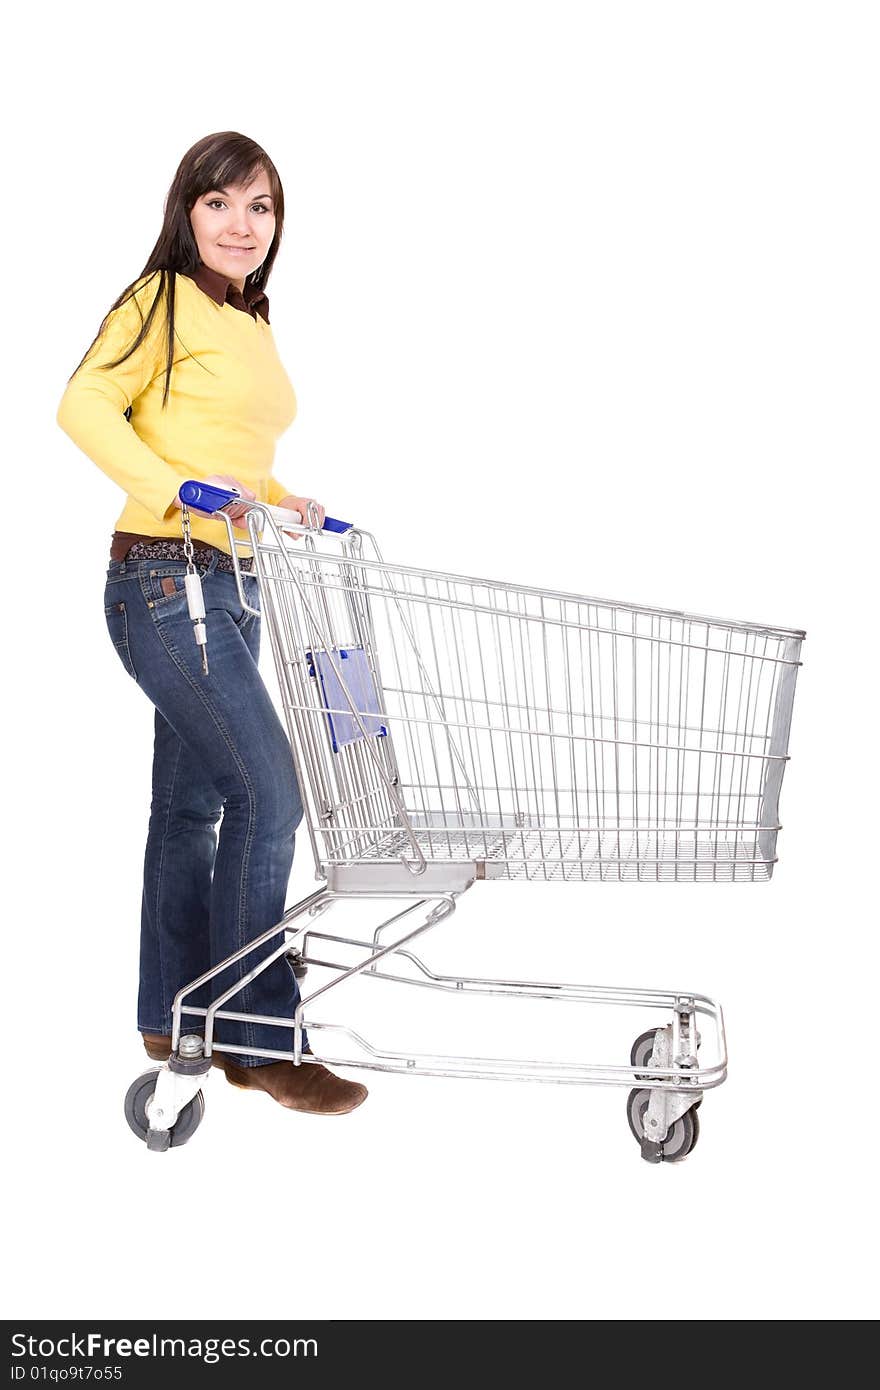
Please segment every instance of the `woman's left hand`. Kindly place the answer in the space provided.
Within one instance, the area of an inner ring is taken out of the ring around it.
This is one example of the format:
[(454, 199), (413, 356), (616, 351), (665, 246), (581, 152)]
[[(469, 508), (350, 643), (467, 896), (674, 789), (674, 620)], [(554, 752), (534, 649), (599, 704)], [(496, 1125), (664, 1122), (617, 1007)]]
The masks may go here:
[[(325, 508), (313, 498), (287, 495), (277, 505), (282, 508), (299, 512), (303, 519), (307, 521), (309, 504), (313, 501), (317, 509), (319, 525), (323, 526), (325, 515)], [(299, 539), (303, 533), (291, 530), (286, 527), (281, 527), (282, 531), (295, 539)]]

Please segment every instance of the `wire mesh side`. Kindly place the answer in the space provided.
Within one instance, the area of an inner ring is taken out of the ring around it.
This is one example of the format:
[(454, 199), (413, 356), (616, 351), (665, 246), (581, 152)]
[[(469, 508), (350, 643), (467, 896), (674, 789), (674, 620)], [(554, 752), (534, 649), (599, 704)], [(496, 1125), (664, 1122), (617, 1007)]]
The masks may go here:
[[(484, 877), (646, 880), (752, 880), (770, 877), (775, 854), (779, 798), (802, 634), (396, 566), (357, 556), (266, 545), (258, 550), (261, 585), (291, 734), (301, 750), (307, 806), (323, 863), (396, 862), (406, 838), (416, 839), (427, 861), (473, 860)], [(334, 748), (333, 718), (346, 710), (329, 704), (315, 673), (315, 652), (358, 653), (373, 682), (373, 703), (386, 733)]]

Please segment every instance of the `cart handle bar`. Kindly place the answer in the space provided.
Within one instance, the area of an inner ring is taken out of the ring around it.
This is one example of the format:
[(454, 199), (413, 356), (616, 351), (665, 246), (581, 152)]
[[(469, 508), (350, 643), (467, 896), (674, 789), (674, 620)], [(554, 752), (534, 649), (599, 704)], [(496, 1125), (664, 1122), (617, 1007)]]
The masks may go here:
[[(183, 483), (179, 489), (178, 495), (181, 502), (203, 512), (212, 514), (231, 502), (242, 497), (235, 489), (227, 489), (214, 485), (190, 480)], [(253, 503), (265, 508), (283, 524), (300, 524), (309, 525), (297, 511), (271, 507), (266, 504)], [(326, 516), (323, 525), (323, 531), (341, 534), (353, 529), (353, 524)]]

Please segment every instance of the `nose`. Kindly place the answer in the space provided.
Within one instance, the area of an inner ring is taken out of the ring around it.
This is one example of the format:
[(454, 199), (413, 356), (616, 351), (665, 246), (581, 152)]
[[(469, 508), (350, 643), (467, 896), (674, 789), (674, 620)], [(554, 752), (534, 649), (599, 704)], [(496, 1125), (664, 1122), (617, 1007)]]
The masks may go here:
[(237, 216), (234, 212), (230, 218), (230, 222), (228, 228), (228, 235), (234, 238), (239, 238), (243, 240), (248, 240), (253, 234), (253, 226), (246, 213), (239, 213)]

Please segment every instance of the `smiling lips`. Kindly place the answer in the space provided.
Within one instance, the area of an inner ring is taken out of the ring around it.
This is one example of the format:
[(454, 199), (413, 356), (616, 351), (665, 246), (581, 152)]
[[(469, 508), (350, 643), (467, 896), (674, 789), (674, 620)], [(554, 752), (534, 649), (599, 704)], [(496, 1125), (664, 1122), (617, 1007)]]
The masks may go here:
[(253, 247), (228, 246), (221, 244), (221, 249), (225, 249), (234, 254), (250, 254), (257, 248)]

